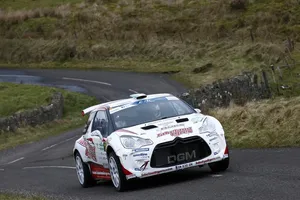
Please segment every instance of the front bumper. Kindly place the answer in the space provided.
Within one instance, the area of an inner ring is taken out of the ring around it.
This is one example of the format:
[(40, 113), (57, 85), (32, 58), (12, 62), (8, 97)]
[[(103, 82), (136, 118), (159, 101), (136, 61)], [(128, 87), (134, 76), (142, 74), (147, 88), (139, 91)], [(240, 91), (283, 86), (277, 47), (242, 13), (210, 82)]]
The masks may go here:
[(178, 138), (172, 141), (167, 142), (159, 144), (154, 147), (144, 148), (137, 151), (139, 152), (132, 152), (123, 157), (122, 162), (123, 167), (127, 173), (125, 173), (127, 179), (138, 178), (143, 178), (156, 175), (170, 172), (184, 169), (213, 162), (217, 162), (229, 156), (226, 153), (226, 143), (224, 146), (220, 140), (221, 146), (220, 144), (217, 152), (215, 149), (214, 144), (207, 143), (203, 138), (199, 137), (189, 137), (187, 138)]

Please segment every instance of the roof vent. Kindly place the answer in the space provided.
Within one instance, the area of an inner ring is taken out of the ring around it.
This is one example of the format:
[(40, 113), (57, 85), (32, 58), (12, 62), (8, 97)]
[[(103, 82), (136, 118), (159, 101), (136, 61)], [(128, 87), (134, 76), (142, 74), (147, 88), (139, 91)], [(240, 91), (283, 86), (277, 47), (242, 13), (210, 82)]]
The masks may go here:
[(147, 97), (147, 95), (142, 93), (137, 93), (139, 94), (134, 94), (130, 95), (131, 98), (138, 99), (142, 99)]

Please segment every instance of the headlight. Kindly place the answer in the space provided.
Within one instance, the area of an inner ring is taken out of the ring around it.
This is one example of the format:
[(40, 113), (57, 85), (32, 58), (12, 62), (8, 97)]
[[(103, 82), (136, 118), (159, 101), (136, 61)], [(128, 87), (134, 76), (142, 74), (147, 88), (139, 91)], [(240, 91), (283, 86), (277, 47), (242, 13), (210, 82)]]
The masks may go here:
[(131, 136), (121, 136), (120, 138), (121, 144), (122, 144), (124, 148), (131, 149), (141, 148), (143, 146), (151, 145), (154, 143), (149, 139), (144, 139), (139, 137)]

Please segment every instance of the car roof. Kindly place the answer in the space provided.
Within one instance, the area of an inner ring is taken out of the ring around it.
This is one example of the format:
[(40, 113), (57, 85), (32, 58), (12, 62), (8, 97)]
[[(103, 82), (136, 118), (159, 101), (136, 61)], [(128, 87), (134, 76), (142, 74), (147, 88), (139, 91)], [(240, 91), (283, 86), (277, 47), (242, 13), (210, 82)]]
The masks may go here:
[(147, 100), (162, 97), (169, 97), (174, 95), (167, 93), (162, 93), (146, 95), (142, 93), (137, 93), (139, 94), (134, 94), (130, 95), (131, 98), (122, 99), (111, 101), (104, 103), (92, 106), (82, 110), (82, 115), (85, 115), (91, 112), (92, 112), (103, 109), (103, 108), (108, 109), (116, 108), (120, 106), (125, 106), (133, 103), (139, 100)]

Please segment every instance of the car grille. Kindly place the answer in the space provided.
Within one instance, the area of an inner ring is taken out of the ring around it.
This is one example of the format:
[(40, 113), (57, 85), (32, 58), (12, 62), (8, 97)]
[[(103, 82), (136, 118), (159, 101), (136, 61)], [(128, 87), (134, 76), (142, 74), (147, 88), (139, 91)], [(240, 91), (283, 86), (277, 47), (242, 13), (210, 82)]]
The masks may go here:
[(211, 155), (211, 150), (206, 142), (202, 138), (197, 136), (185, 138), (177, 138), (171, 141), (164, 143), (158, 144), (155, 148), (152, 155), (150, 165), (153, 168), (169, 167), (172, 166), (186, 163), (202, 159), (210, 155)]

